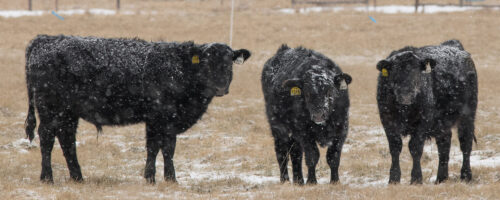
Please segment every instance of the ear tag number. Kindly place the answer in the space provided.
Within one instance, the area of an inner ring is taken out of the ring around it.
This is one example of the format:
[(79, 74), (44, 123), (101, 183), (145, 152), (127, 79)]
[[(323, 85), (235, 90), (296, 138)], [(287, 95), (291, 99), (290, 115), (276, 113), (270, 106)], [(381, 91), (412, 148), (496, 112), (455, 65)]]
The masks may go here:
[(383, 68), (381, 72), (382, 72), (382, 76), (385, 77), (389, 76), (388, 75), (388, 70), (385, 68)]
[(194, 55), (192, 58), (192, 64), (199, 64), (200, 63), (199, 56), (198, 55)]
[(345, 80), (342, 80), (340, 84), (340, 89), (343, 90), (347, 90), (348, 86), (347, 88), (347, 84)]
[(301, 94), (301, 89), (298, 87), (293, 87), (292, 89), (291, 87), (290, 94), (292, 96), (300, 96)]

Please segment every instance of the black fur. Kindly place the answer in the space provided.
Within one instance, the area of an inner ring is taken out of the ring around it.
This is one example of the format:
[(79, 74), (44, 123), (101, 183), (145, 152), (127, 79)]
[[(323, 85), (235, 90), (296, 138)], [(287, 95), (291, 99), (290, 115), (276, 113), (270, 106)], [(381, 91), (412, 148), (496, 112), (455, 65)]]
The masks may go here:
[[(316, 142), (323, 146), (328, 146), (327, 161), (331, 168), (331, 183), (339, 182), (338, 169), (342, 147), (348, 132), (348, 119), (349, 99), (347, 86), (351, 81), (351, 77), (347, 74), (343, 73), (335, 63), (320, 53), (300, 47), (293, 49), (283, 45), (272, 58), (265, 63), (261, 81), (266, 104), (266, 112), (275, 143), (275, 149), (280, 171), (280, 181), (284, 182), (289, 180), (287, 167), (289, 154), (292, 161), (294, 183), (300, 184), (304, 183), (302, 172), (302, 154), (305, 153), (306, 164), (308, 168), (308, 177), (307, 182), (312, 184), (316, 183), (315, 168), (319, 158), (319, 152)], [(301, 88), (301, 96), (291, 96), (290, 91), (293, 87)], [(345, 88), (341, 90), (342, 84)]]
[[(436, 138), (439, 154), (439, 165), (436, 183), (444, 182), (448, 177), (448, 166), (451, 138), (451, 127), (458, 124), (458, 135), (463, 156), (463, 163), (461, 173), (461, 180), (470, 181), (472, 177), (470, 166), (470, 156), (474, 134), (474, 125), (478, 91), (477, 86), (477, 76), (473, 60), (468, 52), (464, 51), (461, 43), (457, 40), (449, 40), (437, 46), (427, 46), (419, 48), (413, 47), (406, 47), (400, 50), (392, 52), (389, 57), (377, 63), (377, 69), (381, 71), (378, 81), (377, 99), (380, 117), (388, 139), (392, 160), (389, 183), (399, 183), (401, 175), (399, 163), (399, 156), (402, 146), (402, 136), (410, 135), (409, 149), (413, 159), (413, 168), (411, 174), (411, 183), (422, 183), (422, 175), (420, 161), (422, 155), (425, 139)], [(386, 70), (388, 76), (383, 75)]]
[(39, 132), (42, 157), (41, 181), (52, 182), (51, 153), (55, 136), (59, 140), (69, 169), (71, 178), (81, 182), (82, 176), (76, 154), (75, 137), (79, 117), (94, 124), (100, 130), (102, 125), (125, 125), (146, 122), (146, 137), (147, 159), (144, 177), (150, 182), (155, 182), (155, 164), (156, 156), (161, 148), (164, 158), (166, 180), (175, 181), (175, 173), (172, 160), (175, 148), (176, 135), (182, 133), (196, 123), (205, 112), (213, 97), (226, 95), (232, 78), (232, 62), (240, 57), (245, 60), (250, 56), (250, 52), (244, 49), (234, 51), (226, 45), (217, 43), (198, 45), (191, 42), (180, 43), (148, 42), (137, 39), (108, 39), (91, 37), (59, 36), (39, 35), (31, 41), (26, 50), (26, 74), (29, 102), (29, 108), (26, 123), (26, 133), (29, 139), (33, 140), (36, 121), (34, 113), (36, 107), (40, 119)]

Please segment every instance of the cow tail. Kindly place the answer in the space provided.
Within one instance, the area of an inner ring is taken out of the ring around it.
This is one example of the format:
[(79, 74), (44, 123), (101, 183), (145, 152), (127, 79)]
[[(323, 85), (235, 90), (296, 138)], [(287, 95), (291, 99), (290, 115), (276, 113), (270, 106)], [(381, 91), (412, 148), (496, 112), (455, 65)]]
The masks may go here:
[(31, 43), (26, 50), (26, 78), (28, 97), (28, 106), (29, 106), (26, 120), (25, 121), (25, 129), (26, 135), (30, 142), (34, 139), (34, 129), (36, 128), (36, 124), (35, 105), (34, 97), (35, 89), (31, 87), (31, 83), (29, 82), (34, 81), (29, 76), (29, 58), (31, 51), (32, 47)]

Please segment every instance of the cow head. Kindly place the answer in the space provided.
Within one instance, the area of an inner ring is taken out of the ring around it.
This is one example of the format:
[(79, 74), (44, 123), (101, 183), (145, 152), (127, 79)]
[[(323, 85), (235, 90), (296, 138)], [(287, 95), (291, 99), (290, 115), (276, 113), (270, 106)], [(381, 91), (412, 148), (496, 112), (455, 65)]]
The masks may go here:
[(432, 59), (422, 59), (416, 55), (411, 51), (402, 51), (404, 52), (394, 53), (387, 59), (379, 61), (377, 65), (377, 68), (380, 72), (381, 79), (387, 83), (394, 93), (397, 102), (404, 105), (410, 105), (415, 103), (417, 95), (421, 92), (421, 88), (423, 83), (422, 76), (426, 73), (430, 73), (432, 69), (436, 64), (436, 61)]
[(285, 90), (290, 91), (290, 96), (296, 96), (303, 99), (305, 102), (306, 107), (309, 112), (311, 121), (317, 124), (323, 125), (333, 111), (333, 107), (336, 100), (339, 97), (342, 90), (347, 90), (347, 85), (350, 84), (352, 79), (350, 75), (344, 73), (338, 74), (334, 74), (331, 70), (326, 67), (318, 65), (312, 65), (311, 69), (306, 71), (301, 78), (295, 79), (290, 79), (283, 81), (282, 86)]
[(249, 58), (251, 54), (248, 50), (242, 49), (234, 51), (228, 45), (217, 43), (213, 43), (209, 44), (205, 44), (201, 46), (201, 55), (197, 55), (193, 56), (192, 61), (193, 64), (199, 64), (198, 78), (205, 87), (205, 91), (202, 92), (206, 96), (222, 96), (229, 93), (229, 86), (232, 80), (232, 64), (234, 63), (241, 64)]

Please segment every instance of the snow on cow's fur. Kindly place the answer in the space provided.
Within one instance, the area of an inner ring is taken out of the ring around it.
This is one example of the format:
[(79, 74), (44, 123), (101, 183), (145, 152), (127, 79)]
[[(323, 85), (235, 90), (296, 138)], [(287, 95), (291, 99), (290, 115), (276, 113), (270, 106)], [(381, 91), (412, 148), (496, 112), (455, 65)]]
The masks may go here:
[(458, 125), (458, 136), (463, 154), (463, 163), (461, 171), (461, 180), (470, 181), (472, 177), (470, 166), (470, 157), (474, 135), (474, 124), (477, 105), (478, 85), (475, 65), (469, 53), (465, 51), (461, 43), (457, 40), (450, 40), (436, 46), (407, 47), (392, 52), (388, 57), (377, 64), (377, 69), (381, 72), (378, 78), (377, 100), (381, 121), (388, 139), (392, 162), (389, 183), (400, 183), (401, 173), (399, 163), (399, 156), (402, 146), (402, 136), (410, 135), (409, 147), (413, 160), (413, 168), (411, 174), (411, 183), (422, 183), (422, 173), (420, 163), (425, 139), (435, 138), (438, 147), (439, 161), (436, 183), (444, 182), (448, 177), (448, 167), (451, 139), (451, 129), (453, 125)]
[(93, 124), (100, 130), (102, 125), (125, 125), (146, 122), (146, 140), (147, 158), (144, 177), (150, 182), (155, 182), (155, 160), (161, 148), (165, 164), (165, 180), (175, 181), (175, 172), (172, 160), (176, 142), (176, 135), (182, 133), (196, 123), (205, 112), (213, 97), (226, 95), (232, 78), (232, 67), (233, 61), (241, 62), (250, 57), (250, 51), (243, 49), (233, 50), (225, 44), (215, 43), (198, 45), (191, 42), (176, 43), (156, 42), (148, 42), (137, 39), (112, 39), (92, 37), (60, 36), (39, 35), (31, 41), (26, 50), (26, 77), (29, 100), (28, 116), (26, 120), (26, 134), (32, 141), (36, 124), (35, 109), (39, 112), (39, 130), (42, 164), (41, 180), (52, 182), (51, 153), (55, 138), (59, 139), (70, 173), (72, 180), (81, 181), (82, 177), (76, 154), (75, 137), (79, 117)]
[(347, 86), (351, 81), (351, 77), (342, 71), (335, 63), (325, 56), (315, 51), (299, 47), (294, 49), (284, 45), (278, 49), (276, 54), (265, 63), (261, 81), (265, 99), (267, 116), (275, 143), (275, 149), (280, 171), (280, 180), (284, 182), (289, 180), (287, 168), (289, 154), (293, 168), (293, 179), (296, 184), (304, 184), (302, 172), (302, 153), (305, 153), (306, 164), (308, 168), (308, 183), (316, 183), (315, 168), (319, 158), (318, 142), (321, 146), (328, 146), (327, 161), (331, 168), (331, 182), (339, 182), (338, 171), (342, 146), (346, 138), (348, 130), (348, 122), (349, 98)]

